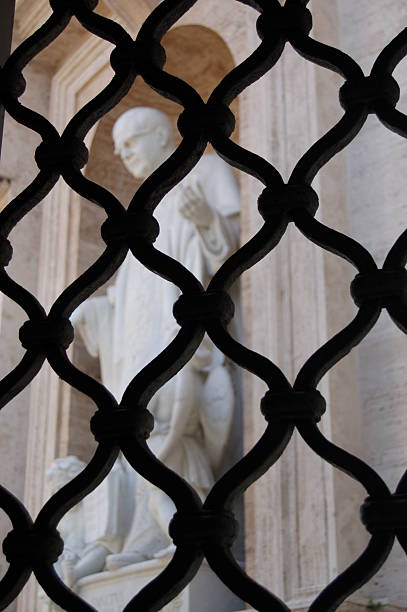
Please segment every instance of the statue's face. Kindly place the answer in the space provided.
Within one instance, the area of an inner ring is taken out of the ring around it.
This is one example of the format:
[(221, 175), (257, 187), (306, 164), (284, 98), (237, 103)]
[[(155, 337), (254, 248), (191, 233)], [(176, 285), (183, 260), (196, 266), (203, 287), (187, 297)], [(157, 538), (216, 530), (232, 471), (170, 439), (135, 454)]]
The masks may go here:
[(145, 133), (122, 134), (115, 140), (115, 152), (120, 155), (123, 162), (130, 173), (135, 177), (140, 179), (144, 179), (154, 172), (163, 161), (163, 152), (162, 140), (156, 130)]

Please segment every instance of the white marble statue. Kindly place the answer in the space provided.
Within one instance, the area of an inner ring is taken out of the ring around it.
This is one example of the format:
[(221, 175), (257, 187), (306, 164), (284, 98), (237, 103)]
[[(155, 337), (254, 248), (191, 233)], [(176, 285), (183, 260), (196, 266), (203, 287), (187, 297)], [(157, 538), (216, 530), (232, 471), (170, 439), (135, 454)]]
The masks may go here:
[[(154, 396), (148, 407), (155, 417), (155, 427), (149, 441), (150, 448), (164, 463), (186, 479), (204, 499), (213, 482), (213, 473), (218, 468), (229, 434), (233, 412), (234, 396), (231, 376), (223, 355), (206, 338), (189, 364)], [(80, 331), (89, 352), (100, 360), (102, 381), (119, 401), (134, 376), (169, 344), (180, 329), (172, 314), (172, 308), (180, 293), (178, 288), (148, 270), (129, 254), (120, 269), (114, 285), (109, 288), (105, 296), (91, 298), (76, 310), (72, 318), (75, 328)], [(164, 198), (155, 212), (161, 231), (154, 246), (180, 262), (190, 270), (206, 285), (220, 265), (238, 248), (240, 198), (238, 186), (231, 168), (216, 155), (205, 155), (190, 174)], [(112, 570), (126, 565), (169, 554), (172, 549), (168, 533), (168, 524), (175, 511), (173, 502), (161, 491), (136, 474), (122, 457), (119, 461), (127, 475), (126, 490), (120, 501), (126, 500), (127, 515), (131, 514), (126, 537), (115, 539), (115, 547), (109, 547), (109, 539), (98, 537), (93, 547), (102, 547), (107, 551), (106, 568)], [(172, 126), (166, 114), (152, 108), (136, 108), (128, 111), (116, 122), (113, 132), (116, 153), (120, 155), (128, 171), (138, 179), (145, 179), (175, 151), (175, 140)], [(114, 515), (118, 511), (119, 501), (118, 497), (109, 500), (110, 524), (119, 522)], [(95, 569), (88, 574), (101, 570), (95, 563)]]
[[(65, 514), (58, 525), (58, 529), (64, 541), (64, 550), (54, 567), (59, 575), (69, 587), (73, 587), (80, 578), (101, 571), (105, 568), (105, 562), (107, 555), (113, 551), (120, 551), (131, 523), (133, 506), (131, 499), (127, 503), (111, 509), (111, 500), (120, 500), (128, 493), (127, 482), (127, 476), (122, 462), (118, 461), (100, 486)], [(76, 477), (85, 468), (86, 464), (74, 456), (55, 459), (47, 473), (47, 484), (51, 496)]]
[[(77, 563), (82, 558), (86, 545), (85, 527), (83, 517), (83, 502), (80, 502), (64, 515), (59, 524), (58, 529), (64, 541), (64, 549), (62, 554), (55, 565), (55, 569), (60, 576), (64, 579), (64, 567), (66, 563), (70, 564)], [(72, 480), (84, 469), (86, 464), (74, 456), (68, 456), (63, 458), (59, 458), (55, 460), (47, 472), (47, 483), (51, 496)]]

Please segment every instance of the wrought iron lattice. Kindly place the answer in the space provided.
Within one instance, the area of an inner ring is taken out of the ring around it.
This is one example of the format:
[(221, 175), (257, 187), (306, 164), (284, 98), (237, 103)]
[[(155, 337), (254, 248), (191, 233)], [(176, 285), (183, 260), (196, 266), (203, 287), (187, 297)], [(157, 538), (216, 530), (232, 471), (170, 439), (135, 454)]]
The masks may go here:
[[(165, 52), (160, 43), (164, 35), (198, 0), (164, 0), (148, 17), (134, 41), (122, 26), (94, 12), (99, 0), (49, 0), (53, 13), (43, 26), (16, 49), (1, 70), (1, 104), (16, 121), (41, 135), (42, 142), (34, 154), (39, 171), (33, 182), (0, 213), (0, 290), (24, 310), (29, 318), (20, 330), (20, 340), (26, 351), (20, 364), (0, 382), (0, 402), (3, 407), (34, 379), (46, 359), (59, 377), (86, 395), (98, 406), (90, 426), (99, 446), (85, 470), (49, 500), (34, 521), (22, 503), (3, 487), (0, 491), (0, 505), (14, 526), (2, 545), (10, 567), (0, 583), (0, 606), (2, 610), (19, 595), (32, 572), (51, 599), (65, 610), (82, 611), (94, 609), (62, 583), (52, 566), (64, 548), (56, 527), (62, 516), (104, 480), (121, 450), (135, 471), (171, 496), (177, 510), (169, 529), (177, 550), (165, 570), (131, 600), (124, 610), (158, 611), (192, 580), (204, 558), (227, 587), (258, 611), (285, 611), (289, 609), (279, 598), (247, 576), (230, 553), (237, 529), (231, 502), (266, 472), (282, 455), (295, 429), (318, 456), (357, 480), (369, 494), (361, 509), (361, 520), (372, 536), (363, 554), (320, 593), (309, 609), (313, 612), (332, 611), (379, 570), (397, 538), (407, 553), (407, 471), (393, 494), (373, 468), (327, 440), (316, 425), (325, 412), (325, 400), (316, 388), (322, 377), (370, 332), (384, 307), (398, 328), (407, 332), (407, 231), (391, 247), (382, 269), (378, 268), (371, 254), (359, 243), (314, 219), (320, 201), (311, 184), (320, 169), (355, 138), (371, 112), (390, 130), (407, 137), (407, 117), (396, 109), (401, 90), (391, 74), (407, 53), (407, 30), (403, 30), (379, 55), (368, 77), (349, 55), (311, 38), (312, 19), (307, 0), (286, 0), (284, 7), (276, 0), (236, 0), (257, 10), (258, 48), (218, 84), (206, 103), (189, 84), (165, 72)], [(312, 242), (352, 263), (358, 272), (350, 287), (358, 311), (353, 321), (309, 357), (292, 386), (277, 365), (234, 340), (226, 330), (235, 310), (228, 291), (236, 280), (275, 248), (291, 222)], [(269, 426), (254, 448), (216, 483), (204, 503), (182, 478), (167, 468), (151, 453), (146, 442), (155, 422), (147, 407), (153, 395), (191, 359), (206, 333), (226, 356), (267, 383), (268, 388), (260, 407)], [(129, 251), (148, 269), (174, 283), (183, 293), (172, 311), (181, 329), (169, 346), (132, 379), (119, 405), (106, 388), (71, 364), (66, 352), (75, 335), (69, 319), (74, 309), (114, 275)], [(257, 234), (220, 268), (206, 289), (189, 270), (152, 246), (160, 230), (153, 214), (163, 197), (191, 171), (209, 143), (231, 165), (255, 177), (265, 186), (257, 206), (265, 222)], [(287, 184), (269, 162), (237, 145), (230, 139), (236, 121), (228, 106), (246, 88), (273, 68), (288, 43), (306, 59), (340, 74), (346, 80), (340, 90), (340, 101), (345, 113), (338, 123), (306, 152), (295, 167)], [(101, 229), (106, 248), (98, 260), (57, 298), (49, 312), (5, 271), (13, 255), (8, 236), (17, 223), (48, 195), (60, 177), (77, 193), (105, 210), (107, 218)], [(87, 180), (81, 172), (89, 157), (83, 138), (95, 124), (124, 98), (139, 75), (154, 90), (184, 107), (177, 124), (183, 139), (174, 154), (139, 187), (128, 209), (103, 187)], [(62, 134), (44, 117), (18, 102), (25, 89), (23, 68), (64, 31), (73, 18), (89, 31), (115, 45), (110, 60), (115, 75), (107, 87), (72, 118)]]

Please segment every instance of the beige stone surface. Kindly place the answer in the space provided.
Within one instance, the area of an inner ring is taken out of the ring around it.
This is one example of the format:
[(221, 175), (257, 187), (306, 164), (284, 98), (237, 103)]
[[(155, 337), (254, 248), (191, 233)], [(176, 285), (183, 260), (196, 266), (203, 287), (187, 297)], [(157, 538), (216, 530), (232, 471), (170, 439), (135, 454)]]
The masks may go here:
[[(376, 327), (363, 342), (358, 352), (359, 407), (361, 411), (363, 431), (363, 448), (361, 454), (379, 473), (393, 491), (407, 466), (407, 417), (405, 409), (407, 393), (407, 352), (405, 339), (384, 310)], [(375, 116), (371, 116), (361, 133), (348, 149), (346, 155), (348, 204), (351, 232), (373, 255), (379, 267), (397, 238), (405, 228), (407, 147), (405, 140), (387, 130)], [(367, 75), (379, 53), (400, 31), (407, 17), (407, 4), (401, 0), (379, 3), (363, 0), (357, 3), (346, 0), (338, 3), (343, 48), (359, 61)], [(406, 557), (400, 546), (396, 545), (382, 570), (371, 582), (369, 594), (373, 599), (388, 599), (390, 603), (407, 608)], [(407, 65), (403, 61), (395, 73), (401, 87), (401, 99), (397, 107), (405, 112), (407, 101)]]
[[(0, 412), (0, 447), (1, 483), (20, 499), (24, 498), (24, 488), (29, 410), (29, 389), (25, 389)], [(39, 142), (38, 136), (26, 128), (17, 124), (8, 116), (6, 117), (2, 157), (0, 167), (0, 176), (9, 182), (9, 198), (14, 198), (27, 187), (36, 174), (33, 158), (34, 151)], [(41, 217), (42, 211), (40, 206), (28, 215), (9, 236), (14, 249), (14, 257), (8, 268), (9, 275), (35, 295), (37, 294), (38, 270), (38, 247), (40, 239)], [(2, 358), (0, 364), (0, 377), (2, 378), (18, 364), (24, 353), (18, 338), (18, 329), (28, 317), (15, 303), (4, 296), (2, 305), (1, 328)], [(30, 85), (24, 97), (24, 103), (46, 113), (48, 109), (49, 81), (48, 75), (42, 70), (30, 67), (25, 72)], [(0, 541), (12, 527), (2, 512), (0, 522)], [(6, 559), (1, 554), (0, 561), (0, 575), (4, 573), (7, 567)], [(9, 610), (15, 609), (13, 604)]]
[[(350, 564), (362, 552), (367, 536), (359, 520), (359, 507), (365, 495), (363, 489), (348, 477), (320, 463), (297, 437), (280, 461), (261, 482), (251, 488), (246, 499), (246, 541), (247, 565), (250, 575), (274, 590), (294, 608), (309, 602), (333, 576)], [(243, 285), (246, 345), (272, 357), (291, 380), (309, 354), (348, 323), (354, 316), (355, 309), (349, 296), (349, 284), (354, 274), (350, 266), (339, 259), (312, 246), (292, 229), (266, 261), (245, 276)], [(287, 179), (295, 163), (310, 144), (336, 122), (343, 113), (338, 102), (339, 78), (327, 71), (304, 62), (286, 48), (283, 57), (271, 73), (245, 95), (241, 118), (244, 136), (243, 144), (272, 161)], [(322, 422), (322, 429), (327, 437), (357, 455), (362, 453), (362, 418), (357, 395), (355, 356), (351, 355), (326, 376), (321, 389), (328, 401), (328, 411)], [(346, 157), (342, 154), (329, 163), (314, 182), (321, 204), (317, 218), (332, 227), (348, 233), (352, 229), (348, 218), (346, 185), (347, 173)], [(266, 424), (257, 410), (264, 386), (250, 376), (246, 380), (246, 404), (254, 408), (247, 413), (245, 432), (248, 449), (260, 436)], [(326, 3), (313, 0), (312, 7), (315, 17), (314, 37), (334, 45), (340, 41), (335, 10)], [(261, 224), (255, 206), (259, 189), (253, 180), (244, 181), (243, 238), (247, 240)], [(256, 116), (250, 114), (257, 101)]]
[[(322, 462), (295, 436), (280, 462), (258, 483), (249, 490), (246, 499), (246, 560), (249, 574), (294, 606), (296, 601), (310, 601), (336, 573), (337, 556), (334, 518), (334, 482), (331, 468)], [(325, 271), (322, 251), (314, 247), (291, 227), (277, 249), (251, 271), (243, 281), (245, 344), (276, 361), (291, 381), (312, 351), (323, 344), (327, 336)], [(287, 48), (277, 66), (245, 95), (241, 120), (243, 127), (243, 145), (262, 155), (275, 164), (287, 179), (296, 162), (321, 132), (317, 119), (316, 76), (312, 65), (303, 61)], [(245, 381), (246, 405), (252, 408), (246, 412), (246, 449), (250, 448), (266, 428), (258, 406), (266, 388), (251, 375)], [(260, 188), (250, 180), (244, 182), (243, 239), (247, 240), (262, 223), (256, 208), (256, 197)], [(322, 423), (322, 430), (330, 437), (332, 413), (329, 409)], [(330, 404), (330, 385), (325, 381), (321, 389)], [(317, 190), (322, 186), (316, 181)]]

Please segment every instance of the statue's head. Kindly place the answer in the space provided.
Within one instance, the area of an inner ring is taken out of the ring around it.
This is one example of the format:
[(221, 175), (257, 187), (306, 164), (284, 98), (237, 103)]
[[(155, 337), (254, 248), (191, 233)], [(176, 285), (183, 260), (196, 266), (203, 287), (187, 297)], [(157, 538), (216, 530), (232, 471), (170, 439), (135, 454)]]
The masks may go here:
[(145, 107), (138, 107), (129, 110), (119, 117), (113, 128), (113, 136), (115, 147), (115, 154), (120, 155), (127, 169), (136, 178), (145, 179), (167, 159), (174, 149), (174, 133), (170, 120), (167, 115), (156, 109)]
[(53, 494), (78, 475), (86, 466), (86, 464), (75, 456), (67, 456), (67, 457), (55, 459), (51, 466), (47, 472), (47, 482), (52, 494)]

